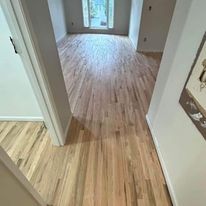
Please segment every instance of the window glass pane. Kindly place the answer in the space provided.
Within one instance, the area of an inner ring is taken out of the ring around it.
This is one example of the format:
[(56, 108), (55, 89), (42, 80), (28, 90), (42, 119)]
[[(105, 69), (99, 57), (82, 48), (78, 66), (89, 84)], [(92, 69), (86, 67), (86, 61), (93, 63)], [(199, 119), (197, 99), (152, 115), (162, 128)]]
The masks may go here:
[(82, 5), (83, 13), (83, 17), (84, 27), (89, 27), (89, 15), (88, 11), (89, 13), (88, 6), (88, 0), (82, 0)]
[(108, 0), (109, 2), (109, 28), (113, 28), (114, 26), (114, 0)]
[(114, 26), (114, 0), (82, 0), (83, 19), (84, 23), (84, 27), (89, 27), (98, 29), (98, 28), (102, 29), (107, 28), (113, 28)]
[(90, 20), (91, 24), (90, 26), (94, 28), (107, 28), (107, 17), (108, 19), (107, 12), (107, 0), (90, 0)]

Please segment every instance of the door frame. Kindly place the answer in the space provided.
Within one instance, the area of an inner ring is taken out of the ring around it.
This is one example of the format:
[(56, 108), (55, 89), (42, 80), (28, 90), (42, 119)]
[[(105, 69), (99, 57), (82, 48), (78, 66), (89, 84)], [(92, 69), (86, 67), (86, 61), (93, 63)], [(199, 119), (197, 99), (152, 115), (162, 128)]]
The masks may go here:
[(49, 132), (51, 138), (54, 145), (59, 146), (64, 145), (65, 134), (63, 133), (59, 118), (57, 112), (53, 97), (50, 90), (46, 74), (44, 74), (41, 68), (43, 67), (42, 63), (39, 61), (34, 44), (34, 41), (30, 35), (30, 31), (21, 6), (21, 1), (19, 0), (11, 1), (13, 0), (1, 0), (0, 4), (1, 4), (13, 37), (16, 47), (24, 65), (24, 67), (30, 82), (35, 95), (43, 116), (45, 124)]

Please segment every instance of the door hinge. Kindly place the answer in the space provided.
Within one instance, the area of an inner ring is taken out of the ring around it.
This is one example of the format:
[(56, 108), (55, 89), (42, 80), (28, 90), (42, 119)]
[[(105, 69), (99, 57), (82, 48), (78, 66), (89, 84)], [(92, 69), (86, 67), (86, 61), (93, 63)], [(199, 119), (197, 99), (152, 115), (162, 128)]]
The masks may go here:
[(43, 125), (45, 129), (48, 129), (44, 121), (43, 120)]
[(12, 37), (10, 36), (9, 38), (11, 43), (12, 43), (14, 50), (14, 51), (17, 55), (18, 53), (16, 46)]

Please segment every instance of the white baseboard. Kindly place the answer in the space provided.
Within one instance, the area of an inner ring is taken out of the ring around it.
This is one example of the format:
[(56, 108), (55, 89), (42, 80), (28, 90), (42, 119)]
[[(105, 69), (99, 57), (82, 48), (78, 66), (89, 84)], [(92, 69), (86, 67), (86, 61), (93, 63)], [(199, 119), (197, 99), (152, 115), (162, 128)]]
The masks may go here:
[(39, 121), (44, 121), (43, 118), (44, 117), (39, 117), (25, 116), (0, 116), (0, 121), (20, 121), (31, 122), (36, 121), (34, 122)]
[(158, 156), (162, 169), (166, 182), (168, 187), (169, 193), (171, 197), (172, 202), (174, 206), (178, 206), (178, 204), (174, 190), (168, 173), (164, 160), (159, 147), (158, 142), (153, 129), (150, 121), (148, 115), (146, 115), (146, 120), (152, 136), (156, 149)]
[(135, 46), (135, 45), (131, 38), (128, 36), (129, 39), (134, 49), (137, 51), (137, 46)]
[(57, 46), (59, 46), (63, 40), (64, 40), (67, 35), (67, 33), (66, 33), (63, 35), (59, 38), (58, 37), (58, 41), (57, 39), (56, 42)]
[(152, 50), (154, 49), (149, 50), (145, 50), (139, 49), (137, 47), (137, 52), (144, 53), (163, 53), (163, 50)]

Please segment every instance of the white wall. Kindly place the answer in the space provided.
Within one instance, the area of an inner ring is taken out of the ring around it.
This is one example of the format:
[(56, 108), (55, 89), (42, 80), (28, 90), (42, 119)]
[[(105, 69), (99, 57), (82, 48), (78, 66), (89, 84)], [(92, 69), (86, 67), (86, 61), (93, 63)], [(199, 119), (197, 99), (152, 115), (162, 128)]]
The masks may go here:
[[(65, 134), (64, 138), (66, 137), (66, 132), (70, 123), (72, 116), (69, 103), (65, 85), (61, 66), (56, 44), (50, 16), (47, 0), (21, 0), (21, 5), (27, 20), (28, 25), (32, 41), (36, 50), (38, 60), (40, 63), (42, 72), (47, 83), (48, 90), (51, 97), (50, 101), (52, 101), (52, 105), (54, 108), (56, 114), (56, 118), (58, 125), (60, 125), (62, 134)], [(12, 0), (14, 5), (16, 0)], [(64, 139), (63, 142), (66, 140)]]
[(0, 29), (1, 27), (0, 37), (1, 41), (0, 42), (0, 120), (22, 120), (26, 121), (35, 120), (43, 120), (43, 118), (38, 104), (36, 98), (32, 89), (24, 67), (19, 55), (15, 54), (12, 44), (9, 40), (9, 36), (12, 36), (3, 12), (2, 8), (0, 6)]
[(14, 206), (18, 205), (25, 206), (40, 206), (40, 204), (36, 202), (34, 198), (28, 193), (24, 187), (16, 178), (6, 167), (0, 160), (0, 186), (1, 184), (0, 191), (0, 204), (3, 206), (3, 205), (8, 206)]
[(65, 10), (67, 25), (67, 29), (69, 33), (82, 33), (86, 32), (93, 33), (107, 33), (118, 34), (127, 35), (128, 33), (129, 26), (130, 10), (131, 0), (114, 0), (115, 5), (114, 16), (114, 29), (104, 30), (97, 30), (85, 28), (84, 29), (83, 22), (82, 5), (81, 0), (65, 0)]
[(39, 194), (33, 187), (16, 165), (14, 163), (8, 155), (3, 149), (4, 148), (0, 147), (0, 186), (1, 184), (0, 191), (0, 205), (3, 206), (14, 206), (18, 205), (25, 206), (46, 206), (46, 204), (42, 198)]
[(190, 70), (199, 46), (206, 29), (206, 14), (205, 10), (206, 4), (206, 0), (178, 0), (175, 11), (166, 45), (165, 50), (153, 96), (148, 114), (148, 117), (151, 124), (151, 128), (158, 147), (157, 148), (160, 154), (167, 173), (170, 187), (173, 191), (173, 199), (176, 200), (176, 205), (183, 206), (205, 206), (206, 200), (206, 163), (205, 159), (206, 155), (206, 142), (181, 107), (179, 103), (179, 98)]
[(52, 21), (52, 23), (54, 31), (56, 42), (60, 41), (67, 33), (66, 22), (64, 8), (64, 0), (48, 0), (48, 3), (51, 17)]
[[(132, 0), (131, 16), (130, 21), (130, 34), (129, 36), (138, 51), (151, 52), (163, 52), (170, 24), (171, 21), (176, 0), (146, 0), (146, 1), (140, 0)], [(142, 6), (142, 12), (142, 14), (140, 10)], [(148, 9), (151, 5), (151, 10)], [(141, 23), (139, 22), (141, 17)], [(143, 1), (143, 8), (142, 5), (142, 1)]]
[(131, 5), (130, 20), (129, 33), (129, 37), (135, 49), (137, 49), (137, 46), (139, 37), (139, 33), (141, 18), (142, 14), (143, 0), (131, 0)]
[[(165, 44), (167, 37), (168, 32), (170, 25), (176, 0), (155, 0), (157, 1), (150, 0), (146, 0), (148, 1), (144, 1), (143, 6), (142, 17), (141, 21), (139, 37), (138, 41), (138, 45), (137, 47), (138, 51), (153, 51), (162, 52), (164, 49)], [(150, 12), (149, 10), (150, 5), (152, 8)], [(146, 37), (146, 42), (145, 40)]]

